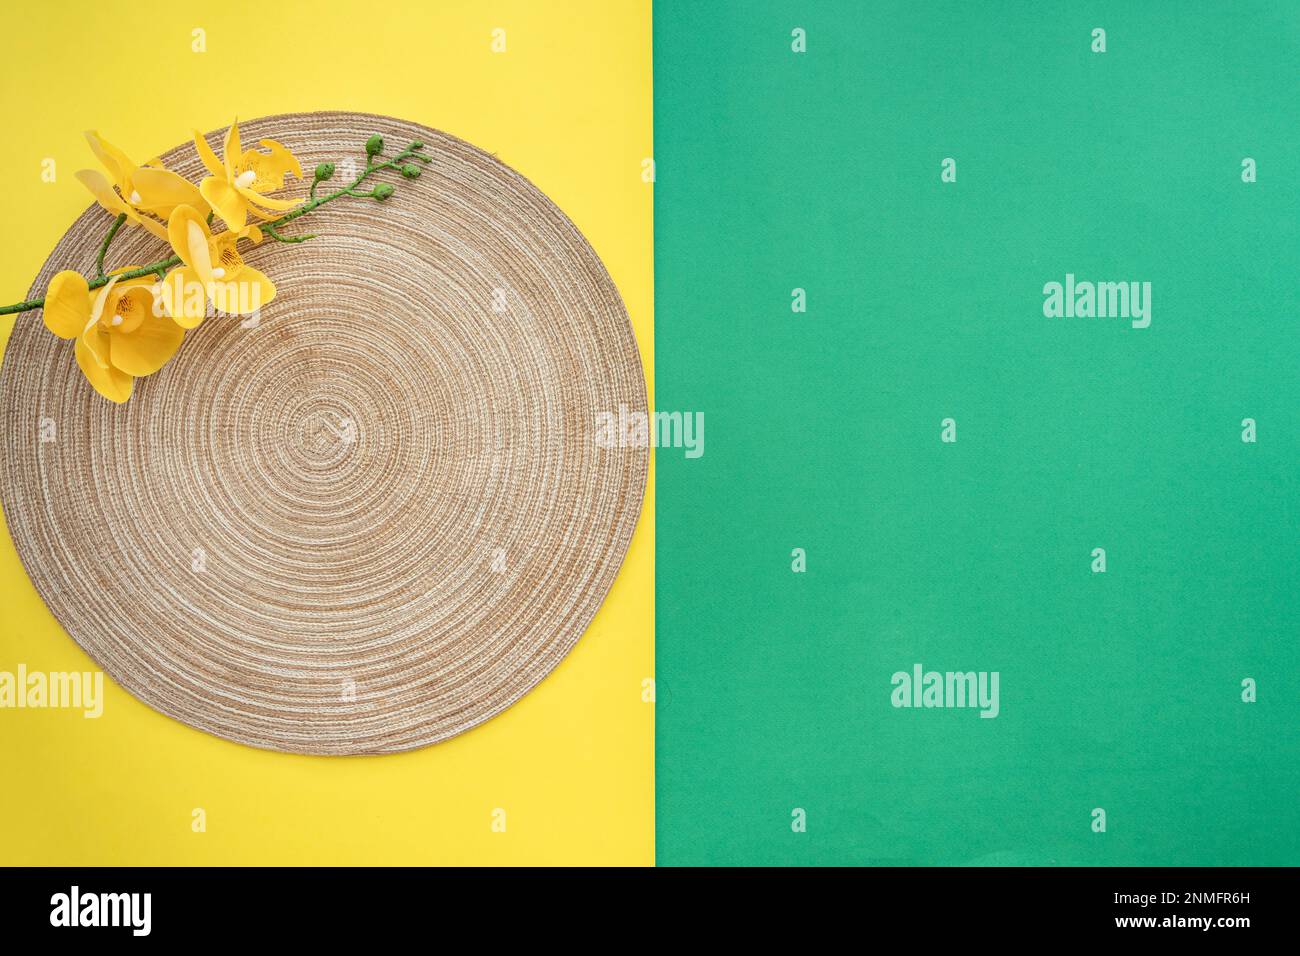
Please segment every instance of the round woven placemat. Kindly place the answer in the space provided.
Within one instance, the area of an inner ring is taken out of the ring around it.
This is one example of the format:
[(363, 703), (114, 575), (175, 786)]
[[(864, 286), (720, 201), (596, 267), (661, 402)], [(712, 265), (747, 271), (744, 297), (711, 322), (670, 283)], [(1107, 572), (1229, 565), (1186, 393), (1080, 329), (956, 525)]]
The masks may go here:
[[(595, 253), (571, 222), (531, 183), (491, 156), (444, 133), (396, 119), (349, 112), (281, 115), (240, 124), (243, 142), (276, 139), (297, 153), (304, 168), (364, 155), (364, 140), (378, 131), (392, 153), (419, 138), (434, 161), (385, 203), (343, 197), (286, 228), (318, 237), (291, 247), (268, 240), (246, 254), (279, 288), (256, 325), (218, 316), (188, 334), (175, 358), (118, 407), (95, 395), (76, 367), (71, 345), (50, 335), (37, 312), (19, 317), (0, 371), (0, 464), (5, 518), (30, 578), (60, 623), (114, 680), (164, 714), (221, 737), (275, 750), (322, 754), (398, 752), (442, 741), (500, 713), (550, 673), (581, 636), (615, 579), (639, 514), (648, 466), (648, 449), (597, 447), (598, 413), (646, 412), (646, 391), (637, 346), (621, 298)], [(89, 272), (110, 217), (92, 206), (59, 242), (32, 289), (35, 298), (61, 267)], [(148, 263), (168, 253), (160, 241), (135, 228), (118, 233), (109, 263)], [(202, 171), (191, 143), (163, 156), (167, 166), (194, 180)], [(283, 195), (306, 195), (297, 181)], [(221, 130), (207, 138), (220, 151)]]

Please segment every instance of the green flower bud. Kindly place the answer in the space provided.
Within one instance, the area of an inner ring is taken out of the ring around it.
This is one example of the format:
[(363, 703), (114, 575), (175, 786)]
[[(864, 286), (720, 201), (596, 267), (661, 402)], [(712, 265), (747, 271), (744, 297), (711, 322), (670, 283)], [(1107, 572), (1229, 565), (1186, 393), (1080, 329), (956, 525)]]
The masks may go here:
[(424, 144), (421, 140), (415, 140), (411, 145), (411, 149), (416, 150), (423, 148)]
[(373, 193), (375, 198), (382, 201), (392, 196), (395, 191), (395, 187), (387, 183), (381, 183), (375, 187)]
[(335, 167), (333, 163), (324, 163), (318, 165), (315, 169), (314, 177), (316, 181), (322, 181), (330, 179), (333, 175), (335, 171)]
[(365, 144), (365, 148), (368, 156), (373, 156), (381, 152), (383, 148), (383, 138), (377, 134), (369, 138)]
[(408, 178), (416, 178), (421, 174), (421, 169), (414, 164), (405, 164), (401, 170), (403, 175)]

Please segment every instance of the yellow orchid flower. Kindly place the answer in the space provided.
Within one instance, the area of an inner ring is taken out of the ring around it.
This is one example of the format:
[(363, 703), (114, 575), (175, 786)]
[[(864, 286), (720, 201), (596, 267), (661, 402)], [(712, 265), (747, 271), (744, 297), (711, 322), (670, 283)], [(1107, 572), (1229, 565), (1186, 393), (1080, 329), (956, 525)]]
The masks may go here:
[(75, 359), (86, 378), (99, 394), (116, 403), (125, 402), (132, 393), (134, 379), (156, 372), (176, 353), (185, 332), (173, 321), (161, 315), (156, 307), (157, 289), (150, 278), (122, 280), (115, 276), (92, 295), (87, 280), (77, 272), (63, 271), (54, 276), (48, 288), (43, 313), (44, 323), (51, 332), (63, 339), (75, 339)]
[(142, 225), (160, 238), (166, 239), (165, 221), (177, 205), (187, 204), (206, 212), (208, 207), (199, 190), (177, 174), (162, 167), (157, 159), (139, 167), (122, 151), (105, 140), (94, 130), (84, 134), (92, 150), (108, 172), (108, 177), (96, 170), (81, 170), (75, 174), (102, 207), (114, 216), (125, 214), (129, 223), (136, 226)]
[(204, 216), (190, 206), (179, 206), (173, 211), (168, 224), (168, 236), (172, 247), (184, 264), (169, 271), (161, 286), (160, 294), (164, 310), (178, 325), (187, 329), (196, 327), (204, 320), (209, 301), (217, 311), (230, 315), (252, 315), (275, 297), (276, 288), (269, 278), (259, 271), (245, 264), (237, 249), (238, 239), (250, 238), (256, 243), (262, 240), (261, 230), (254, 224), (213, 236)]
[(228, 130), (223, 145), (223, 157), (220, 161), (201, 133), (194, 131), (194, 140), (197, 153), (211, 175), (204, 178), (199, 187), (201, 195), (231, 230), (238, 231), (244, 227), (249, 213), (264, 219), (276, 218), (267, 210), (282, 211), (296, 207), (300, 201), (276, 199), (264, 194), (283, 188), (285, 173), (291, 173), (300, 180), (303, 175), (299, 162), (287, 148), (272, 140), (261, 140), (259, 145), (270, 149), (269, 153), (242, 149), (236, 120)]

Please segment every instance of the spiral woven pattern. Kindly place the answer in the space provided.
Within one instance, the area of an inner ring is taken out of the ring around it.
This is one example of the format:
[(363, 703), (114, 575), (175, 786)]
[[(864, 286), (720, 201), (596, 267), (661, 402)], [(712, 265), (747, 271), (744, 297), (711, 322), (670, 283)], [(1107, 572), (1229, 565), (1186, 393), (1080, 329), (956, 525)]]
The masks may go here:
[[(396, 180), (397, 194), (385, 203), (350, 197), (331, 202), (285, 228), (318, 237), (291, 247), (268, 241), (244, 253), (279, 289), (257, 324), (218, 316), (188, 334), (175, 358), (118, 407), (95, 395), (76, 367), (71, 345), (46, 331), (37, 312), (19, 317), (0, 372), (0, 440), (5, 518), (28, 574), (59, 622), (111, 677), (150, 707), (220, 737), (277, 750), (322, 754), (382, 753), (412, 749), (444, 740), (502, 712), (553, 669), (581, 636), (615, 579), (639, 514), (648, 466), (648, 449), (598, 447), (595, 431), (600, 412), (646, 411), (646, 392), (637, 346), (622, 301), (597, 256), (571, 222), (532, 184), (491, 156), (453, 137), (403, 121), (350, 112), (282, 115), (240, 125), (245, 145), (269, 137), (293, 149), (305, 167), (364, 156), (362, 143), (378, 131), (392, 153), (420, 138), (432, 160), (418, 180)], [(79, 218), (50, 256), (30, 295), (38, 298), (61, 267), (88, 272), (111, 217), (95, 206)], [(122, 230), (109, 253), (110, 264), (154, 262), (168, 251), (143, 229)], [(165, 154), (164, 163), (194, 181), (202, 172), (191, 144)], [(283, 195), (305, 196), (306, 185), (295, 182)]]

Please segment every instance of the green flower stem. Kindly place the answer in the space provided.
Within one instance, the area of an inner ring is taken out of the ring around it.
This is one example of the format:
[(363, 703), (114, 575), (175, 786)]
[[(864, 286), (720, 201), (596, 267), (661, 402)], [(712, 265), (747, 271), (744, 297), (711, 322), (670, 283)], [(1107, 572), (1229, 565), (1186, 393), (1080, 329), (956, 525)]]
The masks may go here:
[(404, 159), (417, 159), (427, 163), (432, 161), (429, 157), (416, 153), (405, 153), (400, 155), (392, 161), (387, 161), (375, 165), (375, 169), (384, 168), (390, 168), (400, 172)]
[(261, 227), (262, 231), (273, 239), (280, 242), (287, 243), (300, 243), (316, 237), (313, 235), (303, 235), (291, 237), (286, 237), (277, 232), (273, 226), (268, 224)]
[(115, 236), (127, 219), (127, 213), (121, 213), (112, 224), (98, 252), (96, 261), (97, 277), (102, 277), (105, 275), (104, 268), (104, 258), (108, 248)]
[[(373, 197), (374, 191), (361, 193), (355, 190), (371, 175), (384, 168), (400, 168), (400, 163), (413, 158), (429, 162), (428, 158), (416, 152), (424, 144), (412, 144), (390, 161), (371, 162), (369, 156), (365, 168), (352, 183), (333, 192), (307, 202), (276, 219), (261, 225), (262, 231), (278, 241), (292, 243), (305, 241), (313, 236), (286, 237), (279, 234), (276, 229), (342, 196)], [(161, 279), (168, 269), (181, 263), (181, 259), (174, 255), (133, 270), (117, 274), (118, 280), (127, 280), (156, 274)], [(104, 286), (110, 279), (102, 273), (102, 261), (110, 241), (125, 219), (124, 214), (115, 222), (99, 252), (97, 263), (99, 275), (88, 283), (91, 290)], [(44, 305), (44, 297), (0, 307), (0, 315), (16, 314), (40, 308)]]

